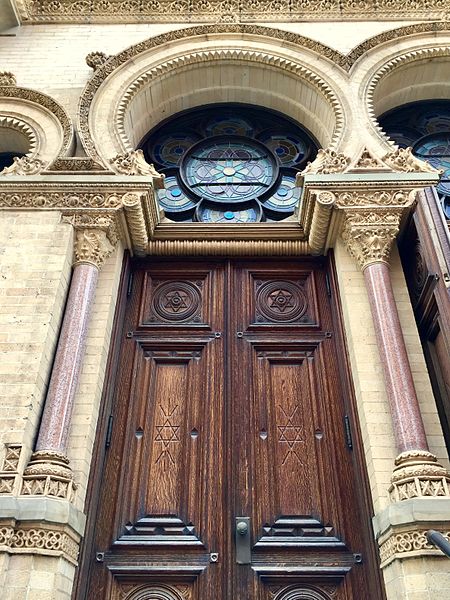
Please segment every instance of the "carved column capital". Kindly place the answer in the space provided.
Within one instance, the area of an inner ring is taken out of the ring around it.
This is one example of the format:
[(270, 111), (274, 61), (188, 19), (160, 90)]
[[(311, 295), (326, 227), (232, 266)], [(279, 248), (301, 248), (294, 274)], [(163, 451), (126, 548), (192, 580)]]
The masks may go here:
[(344, 219), (344, 225), (342, 231), (342, 238), (349, 252), (355, 259), (362, 270), (371, 264), (380, 262), (389, 264), (391, 248), (394, 241), (399, 231), (399, 227), (402, 214), (400, 212), (382, 211), (346, 212)]
[(119, 234), (115, 217), (110, 215), (98, 214), (72, 214), (63, 217), (63, 221), (70, 223), (75, 229), (74, 254), (73, 266), (80, 264), (90, 264), (100, 269), (113, 251), (119, 238)]

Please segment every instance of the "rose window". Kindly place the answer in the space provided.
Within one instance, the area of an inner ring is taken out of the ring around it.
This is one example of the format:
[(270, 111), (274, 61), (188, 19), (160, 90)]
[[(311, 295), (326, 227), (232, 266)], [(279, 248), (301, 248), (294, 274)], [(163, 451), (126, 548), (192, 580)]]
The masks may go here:
[(414, 103), (394, 110), (381, 116), (379, 120), (380, 124), (389, 136), (402, 148), (412, 147), (415, 155), (419, 158), (428, 162), (435, 168), (444, 171), (441, 179), (436, 187), (446, 217), (450, 220), (450, 101), (424, 101)]
[(165, 174), (165, 189), (158, 191), (158, 199), (168, 218), (175, 221), (193, 221), (217, 223), (243, 223), (281, 220), (293, 214), (298, 205), (301, 193), (295, 182), (297, 172), (301, 171), (309, 160), (313, 160), (317, 151), (317, 145), (299, 125), (271, 111), (247, 107), (221, 105), (193, 111), (174, 118), (149, 134), (141, 146), (148, 162), (154, 163), (157, 170)]

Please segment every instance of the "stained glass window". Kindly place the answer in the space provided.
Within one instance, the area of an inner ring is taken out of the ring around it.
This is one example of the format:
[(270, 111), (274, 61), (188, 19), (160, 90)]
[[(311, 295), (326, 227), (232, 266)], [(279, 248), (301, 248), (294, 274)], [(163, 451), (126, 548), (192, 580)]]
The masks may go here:
[(415, 155), (421, 159), (426, 160), (436, 168), (443, 170), (443, 174), (437, 186), (437, 191), (440, 197), (446, 218), (450, 220), (450, 101), (442, 100), (440, 101), (425, 101), (412, 103), (384, 114), (379, 119), (380, 124), (386, 133), (401, 147), (412, 147)]
[(317, 145), (309, 134), (297, 124), (275, 112), (241, 105), (214, 105), (194, 110), (178, 115), (149, 133), (141, 145), (148, 162), (154, 163), (157, 170), (165, 174), (165, 189), (158, 191), (158, 199), (168, 218), (177, 221), (193, 221), (221, 223), (244, 223), (281, 220), (293, 214), (298, 205), (302, 190), (295, 185), (296, 173), (303, 170), (307, 162), (314, 159), (317, 152)]

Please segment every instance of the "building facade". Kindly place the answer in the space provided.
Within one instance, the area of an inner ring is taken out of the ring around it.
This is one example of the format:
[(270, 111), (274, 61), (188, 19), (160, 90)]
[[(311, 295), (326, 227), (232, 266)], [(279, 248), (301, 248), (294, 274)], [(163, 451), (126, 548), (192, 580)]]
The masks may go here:
[(400, 2), (225, 2), (4, 0), (0, 5), (0, 240), (0, 579), (4, 600), (37, 599), (207, 600), (233, 598), (259, 600), (417, 600), (448, 598), (450, 561), (425, 536), (430, 529), (450, 537), (450, 236), (450, 173), (450, 1)]

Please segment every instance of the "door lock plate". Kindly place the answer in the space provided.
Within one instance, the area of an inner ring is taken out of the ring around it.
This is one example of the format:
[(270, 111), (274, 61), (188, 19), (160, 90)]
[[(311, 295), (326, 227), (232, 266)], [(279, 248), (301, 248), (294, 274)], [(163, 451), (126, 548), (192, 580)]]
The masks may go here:
[(235, 532), (236, 554), (236, 562), (239, 564), (251, 564), (251, 542), (250, 519), (249, 517), (235, 517)]

